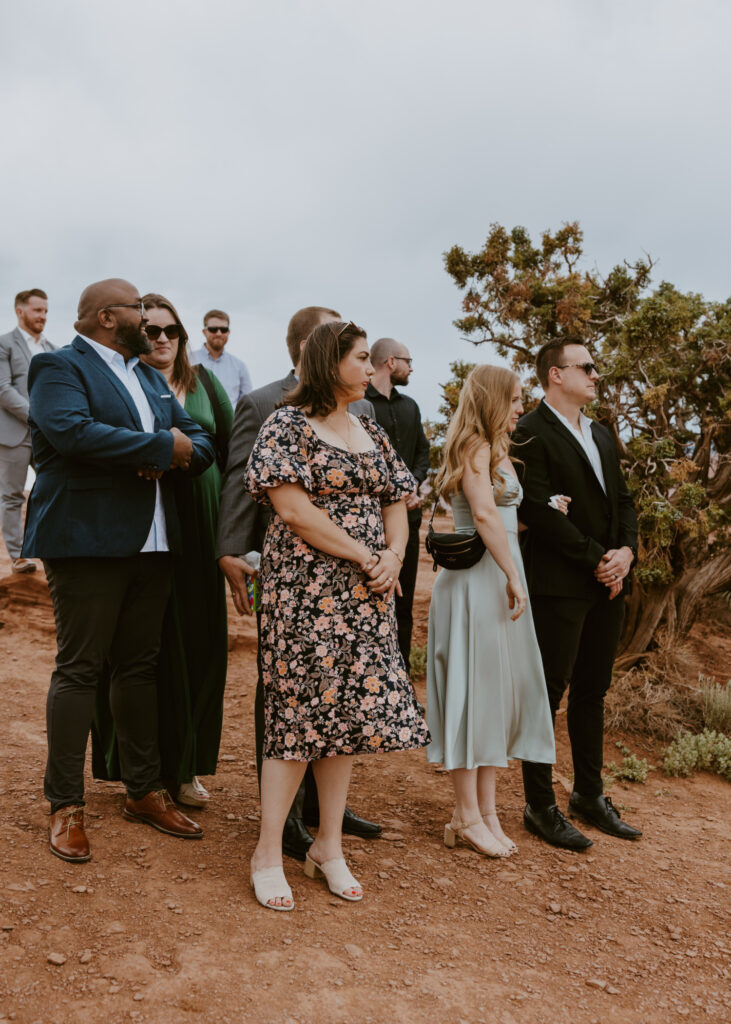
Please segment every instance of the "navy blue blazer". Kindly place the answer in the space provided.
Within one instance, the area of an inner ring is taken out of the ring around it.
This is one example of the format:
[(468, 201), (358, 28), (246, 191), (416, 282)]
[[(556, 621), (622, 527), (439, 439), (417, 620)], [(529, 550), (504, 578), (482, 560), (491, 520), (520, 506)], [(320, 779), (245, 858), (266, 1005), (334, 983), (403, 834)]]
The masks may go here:
[[(189, 475), (199, 475), (215, 460), (212, 437), (185, 413), (162, 374), (140, 362), (134, 369), (154, 414), (154, 433), (144, 432), (132, 397), (107, 364), (84, 339), (77, 335), (71, 344), (53, 353), (38, 354), (31, 362), (28, 379), (30, 406), (29, 420), (36, 481), (29, 497), (22, 556), (42, 558), (81, 557), (127, 557), (138, 553), (145, 542), (153, 521), (156, 490), (155, 482), (136, 475), (139, 468), (169, 470), (174, 444), (170, 428), (176, 426), (194, 442)], [(166, 471), (160, 481), (170, 551), (180, 550), (180, 529), (173, 493), (173, 479), (181, 470)]]

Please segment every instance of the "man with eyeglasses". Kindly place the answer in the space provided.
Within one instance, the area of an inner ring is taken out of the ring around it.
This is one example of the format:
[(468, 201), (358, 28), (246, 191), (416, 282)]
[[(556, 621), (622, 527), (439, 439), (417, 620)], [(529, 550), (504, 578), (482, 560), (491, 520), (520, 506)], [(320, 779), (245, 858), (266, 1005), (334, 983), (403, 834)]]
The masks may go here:
[[(610, 430), (584, 415), (582, 408), (594, 400), (599, 372), (582, 341), (562, 338), (543, 344), (536, 358), (536, 373), (546, 396), (536, 409), (521, 418), (515, 432), (513, 453), (523, 465), (523, 497), (518, 516), (528, 528), (524, 535), (524, 559), (534, 621), (553, 717), (568, 685), (567, 723), (574, 768), (573, 791), (569, 799), (569, 813), (606, 833), (622, 839), (638, 839), (642, 832), (623, 821), (602, 786), (604, 701), (610, 682), (624, 614), (623, 591), (637, 549), (637, 516), (620, 467), (617, 446)], [(524, 825), (529, 831), (553, 845), (575, 850), (585, 850), (593, 844), (559, 810), (552, 784), (551, 765), (522, 762), (526, 802)], [(551, 496), (561, 494), (570, 499), (567, 515), (552, 505)]]
[(22, 517), (25, 484), (31, 459), (31, 447), (28, 414), (29, 409), (27, 381), (30, 362), (37, 353), (54, 351), (54, 347), (43, 334), (48, 312), (48, 297), (44, 290), (34, 288), (19, 292), (15, 297), (16, 329), (0, 337), (0, 528), (11, 562), (11, 571), (19, 575), (36, 571), (35, 562), (21, 556), (23, 530)]
[(191, 363), (200, 364), (214, 373), (225, 389), (234, 409), (242, 396), (252, 391), (252, 383), (248, 369), (244, 363), (225, 349), (230, 336), (230, 321), (228, 315), (221, 310), (213, 309), (206, 313), (204, 320), (203, 334), (205, 339), (204, 347), (191, 353)]
[(121, 774), (127, 793), (122, 816), (181, 838), (200, 838), (202, 829), (177, 809), (161, 782), (157, 730), (156, 666), (163, 618), (171, 585), (171, 553), (180, 550), (180, 531), (175, 502), (175, 478), (182, 472), (197, 476), (211, 464), (216, 454), (210, 436), (183, 411), (162, 374), (140, 362), (138, 356), (151, 350), (144, 330), (146, 313), (137, 289), (126, 280), (112, 279), (89, 285), (80, 296), (75, 339), (61, 351), (36, 355), (29, 368), (30, 426), (37, 478), (28, 503), (23, 555), (43, 559), (54, 607), (58, 651), (47, 700), (48, 757), (43, 790), (51, 805), (50, 850), (68, 863), (87, 862), (91, 855), (84, 827), (84, 760), (94, 712), (97, 686), (105, 670), (110, 678), (110, 702), (119, 749)]
[[(412, 360), (407, 346), (392, 338), (380, 338), (371, 346), (371, 362), (375, 371), (366, 390), (366, 396), (373, 404), (377, 421), (386, 431), (394, 447), (420, 486), (425, 479), (430, 465), (429, 445), (423, 430), (419, 406), (413, 399), (397, 390), (396, 386), (407, 387), (412, 371)], [(395, 604), (399, 646), (408, 672), (413, 625), (413, 603), (418, 566), (420, 543), (419, 532), (422, 520), (421, 501), (417, 487), (406, 500), (409, 526), (409, 537), (399, 578), (402, 594), (395, 594)]]

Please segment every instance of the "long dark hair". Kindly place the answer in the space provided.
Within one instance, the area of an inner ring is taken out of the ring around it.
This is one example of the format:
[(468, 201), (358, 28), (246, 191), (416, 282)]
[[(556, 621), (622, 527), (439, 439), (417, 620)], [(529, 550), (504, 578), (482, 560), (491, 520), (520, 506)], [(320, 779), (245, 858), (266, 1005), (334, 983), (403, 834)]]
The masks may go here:
[(168, 310), (180, 330), (178, 349), (173, 365), (172, 382), (173, 386), (184, 390), (188, 393), (195, 393), (197, 386), (198, 378), (190, 362), (187, 352), (188, 335), (174, 305), (166, 298), (160, 294), (154, 293), (148, 293), (141, 298), (144, 306), (149, 309), (159, 308)]
[(335, 389), (342, 384), (339, 369), (340, 362), (350, 352), (358, 338), (367, 338), (366, 332), (352, 322), (332, 321), (316, 327), (308, 337), (302, 352), (301, 375), (296, 387), (283, 397), (283, 403), (302, 408), (311, 415), (326, 416), (337, 407)]

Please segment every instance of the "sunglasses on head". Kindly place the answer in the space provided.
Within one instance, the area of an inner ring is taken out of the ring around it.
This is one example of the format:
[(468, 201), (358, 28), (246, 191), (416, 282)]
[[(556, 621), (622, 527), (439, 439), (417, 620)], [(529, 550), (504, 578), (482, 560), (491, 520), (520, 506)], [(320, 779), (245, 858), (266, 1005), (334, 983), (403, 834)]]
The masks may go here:
[(585, 362), (587, 363), (567, 364), (559, 365), (558, 369), (571, 368), (579, 368), (583, 370), (588, 377), (593, 372), (600, 376), (600, 372), (597, 366), (592, 362)]
[(172, 324), (162, 327), (157, 325), (147, 324), (145, 331), (149, 339), (153, 341), (157, 341), (163, 332), (168, 340), (172, 340), (180, 337), (180, 325), (176, 324)]
[(229, 333), (231, 327), (225, 326), (206, 326), (205, 330), (210, 333), (220, 333), (224, 334)]

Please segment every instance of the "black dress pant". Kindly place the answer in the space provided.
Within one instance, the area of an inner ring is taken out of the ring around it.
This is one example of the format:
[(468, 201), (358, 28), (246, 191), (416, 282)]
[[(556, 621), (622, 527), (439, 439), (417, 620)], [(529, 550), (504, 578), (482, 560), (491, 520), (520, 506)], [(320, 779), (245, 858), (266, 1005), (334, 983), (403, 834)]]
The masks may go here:
[(121, 777), (131, 798), (136, 800), (161, 787), (157, 729), (156, 667), (159, 650), (162, 622), (171, 587), (171, 556), (167, 553), (147, 553), (125, 558), (72, 558), (50, 559), (44, 562), (54, 607), (58, 649), (47, 700), (48, 758), (43, 789), (53, 812), (71, 804), (83, 804), (84, 789), (83, 778), (86, 747), (95, 709), (96, 687), (107, 664), (110, 677), (110, 704), (118, 741)]
[[(260, 613), (257, 613), (257, 630), (259, 642), (257, 650), (257, 663), (258, 675), (254, 709), (257, 774), (260, 784), (263, 756), (264, 734), (264, 695), (261, 660), (260, 625)], [(302, 818), (306, 807), (319, 813), (319, 808), (316, 785), (311, 763), (307, 765), (303, 780), (296, 794), (289, 813), (288, 818)]]
[[(574, 790), (585, 798), (601, 795), (603, 788), (601, 774), (603, 761), (604, 699), (609, 687), (624, 614), (624, 603), (621, 595), (610, 602), (608, 596), (600, 595), (594, 600), (541, 596), (531, 597), (531, 607), (545, 675), (551, 712), (554, 719), (565, 689), (569, 686), (567, 716), (567, 723), (574, 767)], [(526, 801), (536, 811), (555, 804), (551, 766), (523, 761), (523, 778)]]
[(419, 531), (421, 523), (421, 515), (417, 520), (409, 521), (409, 536), (399, 577), (399, 581), (402, 591), (402, 595), (395, 595), (395, 605), (398, 633), (398, 641), (407, 672), (410, 667), (410, 654), (413, 625), (413, 617), (412, 610), (417, 576), (420, 546), (420, 538)]

